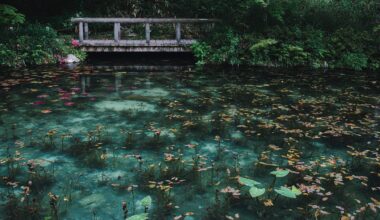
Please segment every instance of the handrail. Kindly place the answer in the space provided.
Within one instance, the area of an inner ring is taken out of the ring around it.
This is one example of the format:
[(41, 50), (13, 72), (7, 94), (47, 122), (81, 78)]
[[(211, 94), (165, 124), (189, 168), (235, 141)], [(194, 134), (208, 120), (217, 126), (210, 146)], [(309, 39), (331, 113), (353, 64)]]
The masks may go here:
[(196, 18), (72, 18), (71, 21), (73, 23), (77, 23), (81, 22), (86, 23), (211, 23), (220, 21), (218, 19)]
[(135, 24), (137, 23), (141, 23), (145, 25), (145, 36), (146, 44), (149, 45), (151, 40), (151, 24), (164, 23), (175, 23), (175, 28), (176, 40), (178, 44), (181, 42), (181, 24), (186, 23), (215, 23), (220, 21), (218, 19), (196, 18), (72, 18), (71, 21), (73, 23), (78, 23), (79, 30), (79, 42), (82, 43), (86, 40), (88, 40), (89, 32), (89, 28), (88, 23), (114, 23), (114, 41), (119, 43), (121, 39), (121, 23), (131, 23)]

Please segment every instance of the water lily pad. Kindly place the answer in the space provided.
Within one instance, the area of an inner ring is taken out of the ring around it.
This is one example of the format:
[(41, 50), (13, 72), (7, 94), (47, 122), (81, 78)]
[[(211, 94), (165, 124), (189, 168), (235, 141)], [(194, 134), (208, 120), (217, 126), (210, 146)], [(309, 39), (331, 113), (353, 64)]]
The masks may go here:
[(258, 182), (247, 178), (241, 177), (239, 177), (238, 180), (239, 183), (246, 186), (252, 187), (256, 185), (260, 185), (261, 183)]
[(272, 171), (270, 174), (274, 175), (278, 178), (284, 177), (288, 175), (289, 174), (289, 170), (275, 170), (277, 171)]
[(303, 194), (302, 193), (297, 187), (293, 186), (292, 185), (292, 190), (291, 188), (292, 192), (294, 192), (296, 196)]
[(289, 188), (283, 186), (282, 185), (280, 189), (275, 189), (275, 193), (276, 192), (281, 195), (288, 198), (296, 198), (296, 193), (289, 189)]
[(126, 220), (144, 220), (148, 219), (148, 213), (144, 213), (135, 215), (132, 216), (127, 218)]
[(149, 196), (147, 196), (141, 200), (141, 205), (145, 207), (150, 207), (152, 202), (152, 198)]
[(265, 188), (258, 188), (254, 186), (250, 188), (249, 192), (250, 194), (253, 198), (258, 197), (264, 194), (265, 192)]

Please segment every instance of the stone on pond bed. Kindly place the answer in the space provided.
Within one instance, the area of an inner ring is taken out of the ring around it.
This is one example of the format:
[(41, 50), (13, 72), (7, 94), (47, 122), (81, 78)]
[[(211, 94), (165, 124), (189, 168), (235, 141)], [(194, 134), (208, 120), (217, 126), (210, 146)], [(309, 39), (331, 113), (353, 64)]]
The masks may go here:
[(129, 100), (125, 100), (123, 101), (102, 101), (95, 104), (95, 107), (99, 110), (106, 111), (104, 110), (124, 111), (148, 112), (156, 112), (156, 106), (152, 104), (145, 102), (141, 101)]

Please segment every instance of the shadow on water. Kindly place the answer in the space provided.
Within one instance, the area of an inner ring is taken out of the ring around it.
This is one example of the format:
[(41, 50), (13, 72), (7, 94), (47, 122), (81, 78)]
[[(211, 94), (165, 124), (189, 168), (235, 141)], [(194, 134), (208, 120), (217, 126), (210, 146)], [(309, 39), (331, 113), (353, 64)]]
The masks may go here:
[(87, 65), (110, 65), (117, 66), (138, 65), (194, 65), (195, 61), (194, 56), (190, 53), (89, 53), (88, 58), (86, 62)]

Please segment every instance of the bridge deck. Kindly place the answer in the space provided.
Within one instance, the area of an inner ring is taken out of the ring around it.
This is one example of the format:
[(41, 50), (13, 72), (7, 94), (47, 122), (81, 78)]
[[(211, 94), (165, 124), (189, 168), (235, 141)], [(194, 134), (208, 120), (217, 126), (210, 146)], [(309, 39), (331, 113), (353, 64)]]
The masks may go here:
[(182, 40), (179, 42), (176, 40), (150, 40), (148, 44), (146, 40), (122, 40), (118, 41), (110, 40), (83, 40), (80, 45), (84, 51), (91, 52), (191, 52), (190, 46), (197, 41), (195, 40)]

